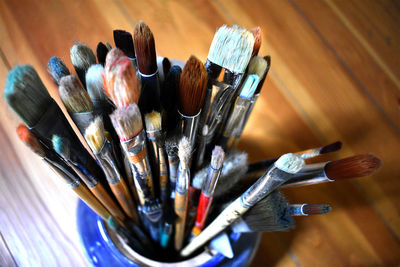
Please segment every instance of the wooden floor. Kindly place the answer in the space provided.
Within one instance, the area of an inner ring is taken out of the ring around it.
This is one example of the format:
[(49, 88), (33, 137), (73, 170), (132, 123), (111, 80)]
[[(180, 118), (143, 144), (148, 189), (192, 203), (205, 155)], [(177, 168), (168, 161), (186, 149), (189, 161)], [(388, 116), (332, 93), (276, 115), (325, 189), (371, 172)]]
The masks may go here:
[[(36, 68), (52, 95), (58, 100), (57, 91), (45, 69), (50, 56), (60, 56), (70, 68), (69, 49), (75, 40), (83, 41), (94, 49), (98, 41), (108, 41), (112, 44), (112, 30), (118, 28), (131, 31), (138, 20), (143, 19), (155, 33), (157, 53), (172, 58), (186, 59), (193, 53), (205, 61), (215, 29), (223, 24), (238, 24), (248, 28), (260, 25), (263, 31), (263, 40), (260, 55), (272, 55), (272, 69), (249, 123), (240, 146), (249, 153), (252, 161), (325, 144), (338, 140), (344, 141), (344, 148), (331, 159), (359, 153), (373, 152), (383, 160), (384, 166), (378, 174), (372, 177), (284, 191), (291, 203), (329, 203), (334, 210), (326, 216), (311, 216), (297, 219), (297, 228), (291, 232), (264, 234), (260, 248), (253, 262), (254, 266), (397, 266), (400, 262), (400, 59), (400, 1), (372, 0), (268, 0), (162, 1), (102, 0), (72, 1), (62, 0), (56, 1), (0, 0), (0, 84), (4, 85), (7, 71), (15, 65), (30, 63)], [(17, 140), (14, 127), (20, 122), (1, 97), (0, 110), (0, 193), (0, 266), (86, 266), (80, 245), (75, 222), (76, 198), (59, 182), (53, 179), (52, 173)]]

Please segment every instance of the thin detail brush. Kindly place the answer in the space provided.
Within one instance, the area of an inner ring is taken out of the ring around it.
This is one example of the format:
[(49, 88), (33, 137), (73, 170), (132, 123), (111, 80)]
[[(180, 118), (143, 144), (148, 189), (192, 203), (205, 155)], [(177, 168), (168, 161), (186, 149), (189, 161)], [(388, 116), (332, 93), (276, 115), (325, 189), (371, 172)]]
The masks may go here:
[(331, 211), (331, 207), (329, 205), (325, 204), (294, 204), (290, 205), (290, 214), (293, 216), (300, 216), (315, 215), (326, 214), (330, 212)]
[(89, 68), (92, 65), (96, 64), (96, 57), (93, 51), (85, 44), (76, 41), (74, 45), (71, 47), (70, 51), (70, 55), (71, 61), (80, 80), (84, 87), (86, 88), (85, 78), (86, 72)]
[(105, 64), (105, 62), (108, 51), (109, 51), (105, 44), (101, 42), (99, 42), (96, 48), (96, 52), (97, 58), (98, 63), (102, 65), (103, 67)]
[(70, 73), (67, 67), (63, 61), (60, 58), (53, 56), (49, 59), (48, 66), (48, 71), (51, 75), (54, 81), (57, 85), (59, 85), (60, 79), (65, 76), (70, 75)]
[(179, 165), (178, 149), (178, 145), (176, 137), (170, 137), (166, 139), (165, 146), (167, 154), (168, 160), (168, 168), (170, 184), (171, 194), (171, 199), (175, 199), (175, 192), (176, 182)]

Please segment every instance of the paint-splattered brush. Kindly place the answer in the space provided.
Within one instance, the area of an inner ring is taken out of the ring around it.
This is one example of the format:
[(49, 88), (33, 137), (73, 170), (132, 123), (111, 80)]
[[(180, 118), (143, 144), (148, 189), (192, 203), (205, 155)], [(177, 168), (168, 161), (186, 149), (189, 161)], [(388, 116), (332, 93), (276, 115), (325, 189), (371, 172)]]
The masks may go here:
[(51, 75), (56, 84), (59, 85), (60, 79), (65, 76), (70, 75), (70, 73), (67, 67), (63, 61), (59, 58), (54, 56), (50, 58), (48, 64), (48, 71)]
[(93, 51), (85, 44), (76, 41), (74, 45), (71, 47), (70, 51), (70, 55), (71, 61), (79, 78), (79, 79), (86, 89), (85, 78), (86, 73), (90, 66), (96, 64), (96, 57)]

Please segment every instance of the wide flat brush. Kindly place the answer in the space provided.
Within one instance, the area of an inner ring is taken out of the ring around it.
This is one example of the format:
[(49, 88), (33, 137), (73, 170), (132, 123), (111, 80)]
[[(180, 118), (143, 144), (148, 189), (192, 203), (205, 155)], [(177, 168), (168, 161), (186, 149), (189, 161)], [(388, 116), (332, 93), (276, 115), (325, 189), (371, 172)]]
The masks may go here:
[(61, 156), (68, 165), (85, 183), (89, 189), (93, 194), (110, 212), (113, 216), (122, 222), (126, 221), (126, 216), (118, 205), (110, 196), (106, 190), (96, 177), (92, 174), (83, 166), (76, 162), (71, 159), (71, 151), (69, 150), (70, 142), (66, 139), (62, 137), (57, 135), (53, 135), (52, 141), (54, 150)]
[(105, 64), (105, 62), (108, 51), (109, 51), (107, 47), (104, 43), (100, 42), (99, 42), (96, 48), (96, 54), (98, 63), (102, 65), (103, 67)]
[(114, 42), (116, 47), (122, 50), (126, 56), (130, 59), (133, 66), (134, 66), (135, 70), (137, 70), (136, 56), (135, 53), (133, 40), (132, 36), (129, 32), (122, 30), (114, 30), (113, 33)]
[(67, 67), (63, 61), (60, 58), (53, 56), (49, 59), (48, 66), (48, 71), (51, 75), (56, 84), (59, 85), (60, 79), (65, 76), (70, 75), (70, 73)]
[(179, 165), (175, 191), (174, 209), (177, 216), (175, 223), (175, 248), (178, 252), (182, 247), (184, 242), (185, 232), (185, 227), (187, 218), (188, 208), (189, 193), (190, 175), (190, 166), (191, 146), (189, 141), (187, 137), (182, 137), (179, 143), (179, 148), (178, 153), (180, 161)]
[(121, 144), (125, 153), (129, 160), (131, 168), (134, 174), (134, 180), (141, 207), (141, 212), (143, 215), (144, 224), (148, 229), (153, 239), (157, 241), (159, 228), (161, 224), (162, 212), (161, 207), (155, 197), (152, 174), (146, 146), (146, 135), (143, 127), (141, 114), (137, 105), (134, 103), (126, 107), (121, 107), (115, 110), (110, 116), (114, 127), (120, 139)]
[(107, 55), (105, 68), (104, 87), (106, 92), (109, 97), (117, 107), (124, 107), (130, 104), (134, 103), (138, 103), (140, 94), (140, 84), (137, 79), (135, 71), (128, 57), (118, 48), (113, 48)]
[(134, 31), (134, 46), (140, 78), (142, 86), (142, 90), (139, 102), (139, 106), (142, 113), (146, 114), (154, 110), (159, 112), (161, 111), (160, 100), (160, 90), (159, 77), (156, 56), (155, 43), (153, 34), (148, 26), (141, 20), (137, 22)]
[(22, 141), (50, 167), (77, 195), (81, 199), (94, 211), (102, 218), (105, 220), (110, 216), (111, 216), (109, 212), (98, 200), (80, 180), (76, 174), (54, 151), (41, 144), (39, 140), (36, 137), (24, 124), (20, 124), (17, 128), (17, 133), (21, 141)]
[(131, 196), (128, 188), (117, 167), (117, 163), (114, 157), (113, 149), (111, 143), (106, 139), (103, 122), (100, 117), (96, 117), (95, 119), (88, 127), (85, 131), (84, 136), (88, 144), (95, 156), (100, 166), (103, 170), (111, 190), (125, 213), (135, 224), (140, 224), (135, 204)]
[(48, 147), (53, 147), (52, 142), (52, 137), (54, 134), (63, 136), (70, 141), (71, 157), (74, 161), (78, 162), (93, 173), (100, 179), (103, 179), (103, 173), (94, 160), (79, 140), (61, 110), (56, 103), (50, 96), (32, 65), (24, 65), (22, 66), (17, 66), (8, 73), (4, 95), (7, 102), (14, 111), (37, 137)]
[(180, 77), (178, 93), (178, 112), (181, 117), (180, 124), (181, 133), (188, 138), (192, 147), (194, 147), (196, 143), (197, 129), (200, 117), (200, 113), (203, 105), (207, 83), (207, 73), (202, 62), (192, 55), (187, 61)]
[(86, 73), (90, 66), (96, 64), (96, 57), (93, 51), (85, 44), (76, 41), (74, 45), (71, 47), (70, 51), (70, 55), (71, 61), (79, 78), (79, 79), (85, 88), (86, 88), (85, 77)]
[(188, 256), (228, 226), (235, 220), (245, 213), (248, 209), (255, 205), (259, 201), (267, 196), (295, 174), (296, 173), (301, 170), (305, 163), (300, 157), (290, 153), (281, 156), (267, 172), (262, 176), (245, 192), (220, 213), (216, 219), (186, 246), (181, 252), (181, 256)]

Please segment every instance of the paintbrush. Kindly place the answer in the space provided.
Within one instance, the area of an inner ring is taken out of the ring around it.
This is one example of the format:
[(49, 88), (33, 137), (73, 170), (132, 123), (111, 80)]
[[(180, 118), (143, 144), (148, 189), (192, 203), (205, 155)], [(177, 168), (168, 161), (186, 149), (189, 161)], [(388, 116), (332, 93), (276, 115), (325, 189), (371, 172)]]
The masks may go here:
[(196, 236), (200, 234), (205, 225), (210, 209), (213, 199), (214, 191), (221, 173), (225, 157), (225, 152), (220, 146), (216, 146), (212, 152), (211, 161), (207, 177), (204, 181), (202, 186), (201, 191), (197, 212), (196, 218), (195, 225), (192, 230), (192, 235)]
[(165, 80), (165, 78), (168, 74), (171, 68), (171, 64), (170, 60), (166, 57), (164, 57), (162, 61), (163, 77), (162, 75), (163, 79), (161, 80)]
[(258, 26), (250, 30), (254, 37), (254, 44), (252, 53), (252, 57), (257, 56), (259, 52), (261, 45), (262, 41), (261, 34), (261, 28)]
[(180, 253), (181, 256), (188, 256), (203, 245), (217, 234), (223, 230), (260, 200), (264, 198), (290, 178), (304, 166), (304, 160), (295, 154), (287, 153), (289, 154), (282, 155), (264, 175), (238, 198), (225, 209), (221, 213), (215, 220), (187, 245)]
[(109, 212), (98, 200), (80, 180), (69, 166), (52, 150), (41, 144), (34, 134), (24, 125), (20, 124), (17, 128), (17, 133), (21, 141), (22, 141), (50, 167), (75, 193), (81, 199), (94, 211), (102, 218), (105, 220), (110, 216)]
[(178, 149), (178, 145), (176, 137), (173, 136), (166, 139), (165, 146), (167, 154), (168, 160), (168, 168), (169, 178), (170, 184), (171, 196), (170, 196), (172, 200), (175, 199), (175, 192), (176, 182), (179, 165)]
[(71, 146), (71, 158), (75, 161), (79, 163), (100, 179), (104, 179), (103, 173), (88, 152), (82, 145), (62, 112), (54, 100), (50, 96), (33, 67), (29, 65), (17, 66), (8, 73), (4, 95), (5, 99), (13, 110), (39, 139), (42, 143), (48, 147), (53, 147), (52, 142), (52, 135), (61, 135), (70, 140)]
[(123, 51), (126, 56), (130, 59), (135, 71), (137, 71), (136, 57), (135, 53), (133, 40), (132, 36), (129, 32), (122, 30), (114, 30), (113, 33), (114, 42), (116, 47)]
[(70, 55), (71, 61), (79, 78), (79, 79), (85, 88), (86, 88), (85, 77), (87, 71), (91, 65), (96, 64), (96, 57), (93, 51), (85, 44), (76, 41), (74, 45), (71, 47), (70, 51)]
[(148, 228), (150, 233), (154, 240), (158, 240), (158, 231), (160, 226), (162, 214), (162, 210), (155, 198), (153, 183), (153, 179), (147, 152), (146, 137), (142, 122), (141, 114), (137, 105), (134, 103), (126, 107), (122, 107), (115, 110), (110, 116), (114, 127), (119, 137), (122, 147), (130, 162), (131, 169), (134, 173), (134, 180), (140, 203), (143, 216), (144, 224)]
[(175, 248), (178, 252), (182, 248), (184, 240), (185, 234), (185, 228), (188, 210), (189, 191), (190, 177), (190, 168), (191, 146), (190, 142), (188, 138), (183, 136), (179, 143), (178, 155), (180, 160), (177, 177), (176, 184), (175, 192), (174, 209), (177, 216), (175, 223)]
[(106, 139), (103, 122), (100, 117), (96, 117), (95, 119), (88, 127), (85, 131), (84, 136), (89, 146), (94, 154), (97, 161), (104, 172), (111, 190), (125, 213), (135, 224), (140, 224), (135, 205), (131, 196), (128, 188), (117, 167), (117, 163), (114, 157), (113, 149), (111, 143)]
[(69, 114), (83, 136), (86, 129), (93, 120), (95, 116), (95, 112), (93, 104), (87, 91), (83, 88), (81, 84), (76, 77), (72, 75), (62, 77), (60, 81), (59, 92), (60, 97)]
[(77, 162), (74, 162), (71, 157), (70, 144), (69, 140), (65, 138), (58, 135), (53, 135), (52, 141), (54, 150), (62, 157), (67, 164), (85, 183), (89, 189), (93, 194), (110, 212), (113, 216), (122, 222), (126, 221), (126, 217), (121, 209), (109, 195), (106, 190), (96, 177), (88, 170)]
[(200, 117), (201, 107), (202, 109), (207, 83), (207, 73), (202, 62), (192, 55), (187, 61), (180, 77), (178, 93), (178, 112), (181, 118), (180, 121), (180, 125), (181, 133), (188, 138), (192, 147), (194, 147), (196, 143), (197, 129)]
[(145, 121), (147, 137), (152, 144), (154, 165), (159, 175), (160, 196), (161, 204), (166, 205), (170, 196), (169, 192), (168, 173), (166, 155), (164, 148), (164, 135), (161, 130), (162, 121), (161, 120), (161, 113), (154, 111), (145, 115)]
[(54, 81), (57, 85), (59, 85), (60, 79), (65, 76), (70, 75), (70, 73), (67, 67), (63, 61), (60, 58), (53, 56), (49, 59), (48, 66), (48, 71), (51, 75)]
[(126, 57), (122, 51), (117, 48), (113, 48), (107, 55), (105, 69), (105, 73), (104, 88), (108, 96), (112, 100), (116, 107), (124, 107), (130, 104), (134, 103), (138, 103), (139, 98), (140, 94), (140, 85), (137, 79), (135, 71), (128, 57)]
[(331, 211), (331, 207), (329, 205), (325, 204), (307, 204), (303, 203), (305, 204), (291, 204), (290, 207), (290, 214), (293, 216), (300, 216), (317, 215), (326, 214), (330, 212)]
[(251, 103), (251, 99), (256, 89), (260, 79), (257, 75), (253, 74), (247, 76), (244, 82), (239, 95), (228, 118), (222, 133), (219, 143), (222, 147), (229, 149), (235, 145), (240, 135), (242, 129), (243, 121), (245, 118), (246, 112), (249, 107)]
[(209, 128), (207, 124), (204, 124), (204, 125), (201, 132), (198, 137), (198, 145), (195, 163), (195, 169), (196, 171), (201, 169), (203, 167), (205, 154), (206, 150), (206, 146), (208, 135)]
[(178, 65), (174, 65), (166, 76), (162, 88), (161, 95), (162, 115), (163, 127), (169, 135), (175, 131), (178, 124), (177, 101), (177, 94), (179, 86), (180, 77), (182, 70)]
[(160, 111), (160, 92), (159, 77), (156, 56), (155, 43), (153, 34), (148, 26), (141, 20), (137, 22), (134, 31), (134, 47), (137, 60), (138, 71), (140, 75), (142, 90), (139, 102), (139, 106), (142, 113), (144, 114), (154, 111)]
[(105, 64), (105, 62), (108, 51), (109, 51), (105, 44), (101, 42), (99, 42), (96, 48), (96, 54), (98, 63), (102, 65), (103, 67)]

